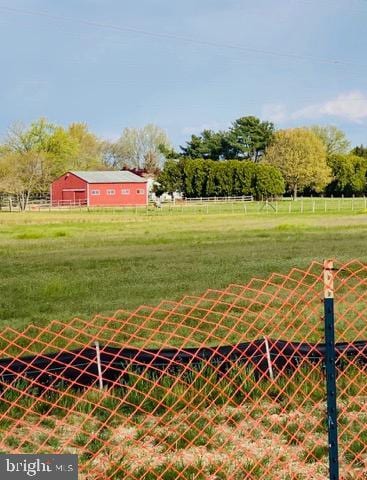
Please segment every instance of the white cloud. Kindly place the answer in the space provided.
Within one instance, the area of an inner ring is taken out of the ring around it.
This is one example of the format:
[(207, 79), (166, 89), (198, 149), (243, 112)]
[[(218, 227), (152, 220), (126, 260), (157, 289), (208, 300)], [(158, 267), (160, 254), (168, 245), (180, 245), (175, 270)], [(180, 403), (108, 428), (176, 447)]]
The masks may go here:
[(359, 91), (351, 91), (351, 92), (340, 94), (334, 99), (318, 104), (310, 105), (294, 112), (290, 117), (293, 119), (298, 119), (303, 118), (308, 119), (319, 118), (325, 116), (331, 116), (358, 123), (360, 123), (367, 118), (367, 96)]
[(263, 105), (261, 113), (262, 118), (277, 123), (283, 123), (287, 121), (302, 119), (318, 119), (324, 117), (336, 117), (350, 122), (361, 123), (367, 118), (367, 96), (358, 90), (339, 94), (336, 98), (319, 103), (306, 106), (293, 112), (289, 112), (285, 104), (279, 103), (271, 103)]
[(263, 105), (262, 109), (261, 118), (277, 123), (281, 123), (285, 121), (288, 115), (287, 114), (286, 108), (284, 104), (276, 103), (269, 103), (271, 104), (267, 104)]

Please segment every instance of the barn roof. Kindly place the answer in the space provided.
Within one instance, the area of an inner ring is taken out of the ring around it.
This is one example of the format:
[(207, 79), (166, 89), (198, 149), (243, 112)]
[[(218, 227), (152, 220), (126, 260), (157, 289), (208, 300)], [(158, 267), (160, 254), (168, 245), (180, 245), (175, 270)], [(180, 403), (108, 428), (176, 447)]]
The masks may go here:
[(128, 182), (135, 183), (146, 183), (146, 179), (143, 178), (129, 171), (71, 171), (72, 174), (75, 175), (88, 183), (124, 183)]

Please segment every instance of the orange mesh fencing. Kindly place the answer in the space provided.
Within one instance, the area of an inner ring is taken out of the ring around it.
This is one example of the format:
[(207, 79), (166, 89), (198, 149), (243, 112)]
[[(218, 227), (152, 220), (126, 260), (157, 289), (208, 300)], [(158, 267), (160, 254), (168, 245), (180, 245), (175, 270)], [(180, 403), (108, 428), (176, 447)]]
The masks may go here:
[[(328, 458), (324, 356), (323, 266), (315, 261), (305, 270), (294, 268), (287, 275), (275, 274), (266, 279), (254, 279), (246, 285), (230, 285), (224, 290), (208, 290), (201, 296), (185, 296), (179, 302), (163, 301), (157, 306), (142, 306), (131, 312), (119, 309), (112, 317), (96, 316), (90, 322), (76, 317), (68, 323), (54, 321), (46, 326), (29, 325), (22, 333), (9, 327), (0, 333), (1, 356), (0, 361), (0, 450), (5, 453), (78, 453), (81, 479), (171, 480), (178, 479), (240, 480), (245, 479), (325, 479), (328, 475)], [(340, 472), (343, 479), (366, 479), (367, 463), (367, 387), (366, 376), (367, 354), (367, 266), (356, 260), (346, 264), (334, 263), (335, 307)]]

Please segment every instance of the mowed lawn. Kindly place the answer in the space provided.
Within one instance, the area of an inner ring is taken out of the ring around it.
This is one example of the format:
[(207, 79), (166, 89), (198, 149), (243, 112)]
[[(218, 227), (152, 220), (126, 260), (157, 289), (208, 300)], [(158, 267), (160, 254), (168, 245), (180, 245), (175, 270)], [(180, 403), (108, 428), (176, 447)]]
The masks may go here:
[(363, 211), (329, 213), (261, 213), (246, 215), (242, 211), (208, 214), (203, 212), (163, 215), (127, 215), (117, 210), (113, 212), (89, 212), (85, 211), (8, 213), (0, 211), (0, 325), (21, 328), (30, 323), (38, 325), (45, 324), (54, 319), (65, 320), (78, 316), (87, 319), (97, 313), (107, 315), (119, 309), (133, 309), (142, 304), (153, 305), (164, 299), (176, 300), (186, 294), (199, 294), (209, 288), (222, 288), (231, 283), (245, 283), (253, 277), (264, 277), (273, 272), (285, 273), (294, 266), (305, 268), (311, 261), (332, 257), (342, 261), (356, 258), (367, 262), (367, 214)]

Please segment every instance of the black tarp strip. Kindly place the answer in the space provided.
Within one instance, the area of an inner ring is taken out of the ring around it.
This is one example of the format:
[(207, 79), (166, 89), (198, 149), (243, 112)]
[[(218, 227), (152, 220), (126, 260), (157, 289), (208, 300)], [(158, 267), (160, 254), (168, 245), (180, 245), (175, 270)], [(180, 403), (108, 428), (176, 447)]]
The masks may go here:
[[(259, 339), (251, 342), (223, 346), (179, 349), (175, 348), (155, 349), (119, 348), (100, 345), (100, 355), (104, 382), (113, 382), (132, 371), (138, 372), (146, 370), (157, 372), (172, 372), (186, 368), (199, 368), (204, 365), (210, 365), (221, 370), (226, 370), (235, 362), (249, 364), (260, 372), (267, 372), (267, 367), (266, 353), (264, 341)], [(9, 383), (19, 379), (35, 380), (37, 384), (48, 385), (60, 382), (72, 383), (78, 386), (87, 386), (95, 383), (98, 377), (95, 348), (88, 347), (80, 349), (13, 358), (0, 359), (0, 382)], [(325, 345), (321, 343), (314, 344), (303, 342), (302, 343), (268, 339), (272, 365), (275, 370), (295, 369), (304, 362), (313, 363), (322, 363), (325, 356)], [(361, 364), (367, 364), (367, 341), (357, 341), (352, 343), (345, 342), (336, 344), (336, 353), (337, 363), (341, 364), (343, 359), (354, 359)]]

